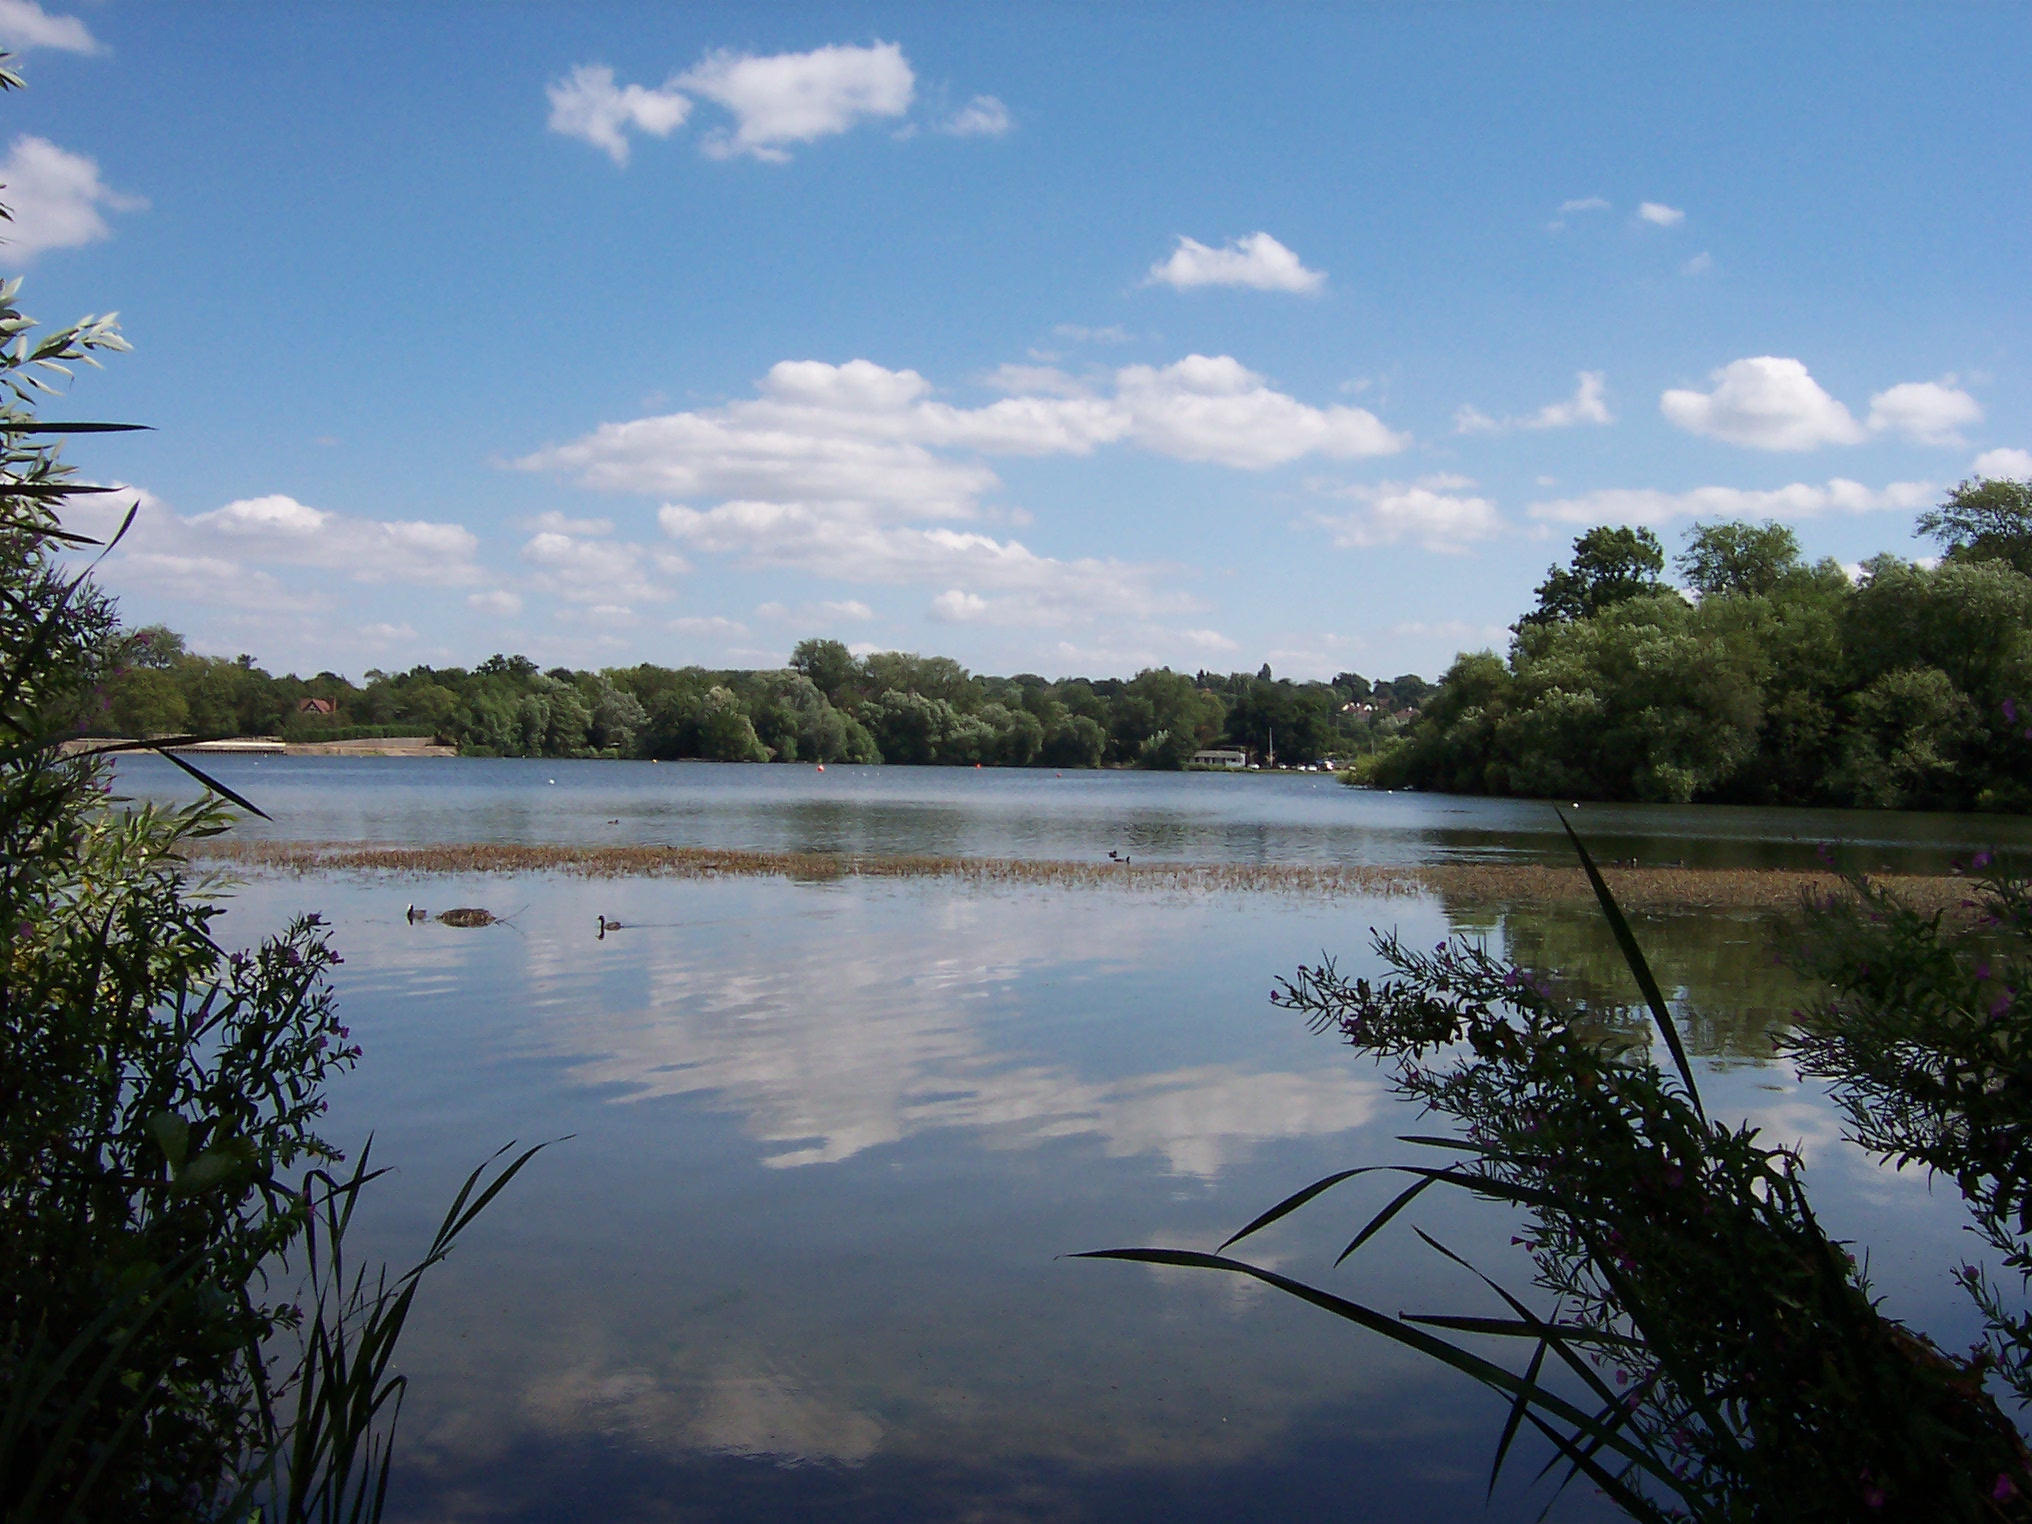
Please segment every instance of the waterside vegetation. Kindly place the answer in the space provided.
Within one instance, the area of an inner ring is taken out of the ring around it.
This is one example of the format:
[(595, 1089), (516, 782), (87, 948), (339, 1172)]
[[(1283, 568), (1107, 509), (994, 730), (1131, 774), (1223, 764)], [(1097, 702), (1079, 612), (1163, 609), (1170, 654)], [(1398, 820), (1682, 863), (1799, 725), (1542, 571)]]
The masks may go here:
[[(16, 307), (19, 281), (0, 282), (0, 1522), (98, 1519), (235, 1524), (371, 1524), (383, 1511), (393, 1425), (404, 1387), (391, 1361), (420, 1278), (530, 1156), (468, 1181), (423, 1257), (408, 1273), (366, 1273), (346, 1260), (343, 1241), (361, 1191), (376, 1177), (363, 1146), (350, 1162), (320, 1131), (327, 1087), (361, 1057), (336, 1009), (328, 976), (337, 959), (318, 915), (302, 915), (253, 950), (220, 946), (216, 886), (188, 871), (191, 850), (228, 828), (223, 788), (180, 810), (108, 809), (108, 762), (62, 745), (94, 710), (123, 638), (116, 609), (72, 560), (106, 548), (65, 528), (60, 511), (72, 496), (111, 490), (78, 483), (56, 445), (64, 436), (124, 431), (125, 425), (41, 421), (37, 403), (100, 353), (126, 349), (111, 315), (45, 333)], [(0, 66), (0, 89), (21, 84)]]
[(233, 661), (192, 655), (177, 634), (158, 625), (125, 636), (84, 724), (88, 735), (131, 736), (175, 732), (335, 741), (404, 735), (438, 737), (469, 755), (1018, 766), (1182, 768), (1204, 747), (1244, 748), (1254, 759), (1306, 764), (1370, 751), (1399, 734), (1430, 687), (1414, 674), (1376, 682), (1345, 672), (1327, 684), (1275, 679), (1267, 665), (1253, 675), (1149, 669), (1127, 680), (977, 676), (949, 658), (885, 651), (856, 656), (839, 640), (805, 639), (784, 669), (749, 671), (639, 665), (600, 671), (542, 670), (526, 657), (495, 655), (473, 669), (415, 667), (398, 674), (370, 671), (359, 686), (336, 674), (273, 677), (245, 655)]
[[(1884, 1312), (1855, 1253), (1830, 1237), (1811, 1207), (1802, 1157), (1706, 1111), (1673, 1014), (1613, 892), (1582, 849), (1582, 864), (1672, 1063), (1663, 1069), (1613, 1008), (1605, 1021), (1551, 971), (1493, 956), (1480, 940), (1458, 934), (1429, 952), (1377, 935), (1385, 978), (1346, 978), (1329, 959), (1282, 982), (1278, 1001), (1377, 1060), (1397, 1096), (1417, 1104), (1442, 1130), (1401, 1139), (1432, 1162), (1356, 1166), (1311, 1183), (1245, 1226), (1215, 1252), (1154, 1248), (1101, 1251), (1096, 1257), (1247, 1275), (1459, 1371), (1507, 1401), (1488, 1481), (1492, 1493), (1522, 1434), (1549, 1443), (1559, 1488), (1581, 1478), (1645, 1521), (1996, 1520), (2032, 1518), (2032, 1454), (2005, 1408), (2032, 1400), (2031, 1116), (2017, 1074), (2031, 1017), (2032, 896), (2025, 881), (1993, 871), (1967, 886), (1960, 915), (1922, 910), (1862, 877), (1811, 901), (1797, 971), (1816, 991), (1777, 1040), (1803, 1072), (1832, 1082), (1853, 1143), (1890, 1162), (1921, 1167), (1958, 1185), (1993, 1263), (1958, 1271), (1985, 1324), (1985, 1337), (1964, 1354), (1945, 1350)], [(1517, 1211), (1532, 1288), (1520, 1296), (1416, 1227), (1423, 1242), (1486, 1294), (1486, 1311), (1387, 1313), (1346, 1295), (1228, 1255), (1227, 1250), (1332, 1190), (1369, 1176), (1401, 1186), (1357, 1231), (1335, 1265), (1346, 1262), (1436, 1186)]]
[(1936, 565), (1883, 554), (1850, 573), (1831, 561), (1805, 565), (1792, 532), (1780, 524), (1696, 524), (1675, 563), (1685, 591), (1664, 583), (1664, 549), (1649, 530), (1599, 527), (1577, 538), (1569, 565), (1550, 569), (1534, 607), (1518, 621), (1507, 657), (1487, 650), (1458, 657), (1406, 735), (1359, 762), (1357, 779), (1383, 787), (1528, 797), (2022, 812), (2032, 807), (2032, 787), (2021, 762), (2031, 727), (2032, 607), (2032, 483), (1979, 478), (1962, 484), (1917, 524), (1943, 551)]

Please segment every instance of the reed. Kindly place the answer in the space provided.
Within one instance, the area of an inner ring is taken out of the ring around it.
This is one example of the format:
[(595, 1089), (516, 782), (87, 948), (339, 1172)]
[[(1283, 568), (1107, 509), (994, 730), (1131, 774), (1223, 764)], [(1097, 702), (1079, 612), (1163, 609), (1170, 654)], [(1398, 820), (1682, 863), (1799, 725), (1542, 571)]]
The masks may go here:
[[(1162, 893), (1275, 893), (1304, 897), (1436, 896), (1451, 902), (1499, 905), (1595, 905), (1595, 890), (1579, 867), (1472, 863), (1423, 865), (1144, 863), (922, 855), (861, 855), (690, 847), (480, 843), (415, 846), (213, 838), (193, 845), (191, 856), (260, 870), (304, 874), (357, 871), (430, 876), (549, 873), (604, 879), (637, 877), (687, 879), (772, 877), (803, 881), (859, 879), (941, 879), (985, 887), (1044, 887)], [(1843, 881), (1834, 873), (1780, 869), (1639, 868), (1601, 870), (1620, 904), (1637, 911), (1792, 910), (1807, 896), (1833, 893)], [(1885, 875), (1905, 902), (1927, 910), (1957, 908), (1968, 895), (1966, 880), (1945, 876)]]

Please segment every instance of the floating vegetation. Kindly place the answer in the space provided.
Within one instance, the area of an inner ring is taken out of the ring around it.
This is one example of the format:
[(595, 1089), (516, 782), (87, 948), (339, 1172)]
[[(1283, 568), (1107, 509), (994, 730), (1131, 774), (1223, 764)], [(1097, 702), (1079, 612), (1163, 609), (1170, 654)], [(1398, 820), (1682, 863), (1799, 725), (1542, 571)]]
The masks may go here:
[(435, 919), (444, 925), (463, 928), (472, 927), (482, 927), (493, 924), (500, 919), (484, 908), (472, 907), (460, 907), (438, 913)]
[[(860, 879), (945, 879), (982, 887), (1044, 887), (1198, 893), (1280, 893), (1304, 897), (1436, 895), (1450, 902), (1496, 905), (1594, 905), (1594, 890), (1578, 867), (1519, 864), (1338, 865), (1081, 861), (918, 855), (857, 855), (687, 847), (472, 844), (413, 846), (215, 839), (193, 844), (193, 855), (284, 872), (374, 871), (418, 875), (456, 875), (549, 872), (596, 878), (778, 877), (801, 881)], [(1621, 904), (1638, 910), (1791, 910), (1808, 894), (1833, 892), (1841, 881), (1832, 873), (1781, 869), (1639, 867), (1603, 870)], [(1966, 883), (1958, 878), (1886, 874), (1880, 879), (1918, 909), (1952, 909), (1967, 897)], [(458, 910), (437, 917), (452, 925), (450, 917), (486, 913)]]

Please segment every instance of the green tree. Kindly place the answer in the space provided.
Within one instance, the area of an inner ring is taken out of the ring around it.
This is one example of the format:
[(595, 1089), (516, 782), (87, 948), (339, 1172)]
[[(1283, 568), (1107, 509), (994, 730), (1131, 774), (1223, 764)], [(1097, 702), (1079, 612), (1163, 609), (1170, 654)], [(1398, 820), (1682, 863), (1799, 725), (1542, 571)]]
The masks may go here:
[(1598, 526), (1575, 539), (1569, 567), (1552, 567), (1536, 592), (1537, 606), (1520, 620), (1520, 626), (1543, 625), (1588, 618), (1616, 604), (1635, 598), (1656, 595), (1664, 562), (1662, 547), (1654, 533), (1642, 528)]
[(2032, 576), (2032, 482), (1979, 477), (1959, 484), (1940, 507), (1921, 514), (1914, 532), (1942, 543), (1949, 558), (1964, 561), (2001, 560), (2023, 575)]
[(103, 687), (110, 729), (116, 734), (135, 738), (184, 733), (189, 708), (175, 679), (167, 672), (149, 668), (135, 668), (115, 675)]
[(861, 665), (842, 641), (809, 637), (799, 642), (793, 650), (789, 665), (806, 678), (830, 701), (837, 703), (842, 690), (860, 676)]
[(1743, 596), (1769, 595), (1800, 564), (1797, 538), (1789, 528), (1772, 520), (1758, 526), (1742, 522), (1696, 523), (1688, 533), (1686, 548), (1674, 562), (1688, 586), (1705, 598), (1728, 595)]

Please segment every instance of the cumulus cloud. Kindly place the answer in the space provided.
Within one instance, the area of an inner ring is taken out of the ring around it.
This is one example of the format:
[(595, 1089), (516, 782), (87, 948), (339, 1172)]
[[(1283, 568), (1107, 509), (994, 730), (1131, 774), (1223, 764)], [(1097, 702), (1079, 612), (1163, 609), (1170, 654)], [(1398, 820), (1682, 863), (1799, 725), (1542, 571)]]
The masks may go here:
[(1465, 492), (1476, 484), (1468, 478), (1435, 474), (1410, 483), (1389, 482), (1331, 487), (1314, 483), (1314, 489), (1355, 506), (1343, 511), (1310, 513), (1307, 520), (1330, 531), (1335, 545), (1353, 549), (1410, 542), (1427, 551), (1451, 554), (1464, 552), (1473, 544), (1496, 535), (1504, 527), (1493, 500)]
[(1775, 451), (1803, 451), (1825, 444), (1859, 442), (1867, 433), (1843, 405), (1818, 386), (1801, 360), (1761, 355), (1737, 360), (1711, 373), (1717, 387), (1710, 393), (1671, 389), (1662, 394), (1659, 408), (1668, 421), (1685, 430), (1746, 447)]
[(632, 603), (663, 601), (671, 594), (648, 575), (651, 568), (676, 576), (690, 570), (682, 558), (665, 552), (661, 555), (633, 542), (579, 536), (548, 530), (533, 535), (521, 549), (521, 558), (533, 568), (532, 583), (540, 590), (597, 610), (626, 612)]
[(143, 488), (125, 490), (76, 505), (68, 515), (72, 529), (103, 538), (116, 528), (131, 502), (137, 511), (128, 533), (104, 564), (102, 579), (119, 590), (189, 600), (209, 610), (236, 609), (268, 613), (298, 613), (330, 605), (329, 586), (337, 576), (358, 584), (404, 583), (469, 587), (483, 579), (474, 561), (478, 539), (461, 525), (417, 520), (375, 520), (314, 508), (282, 493), (238, 500), (206, 512), (185, 516)]
[(1610, 209), (1611, 204), (1607, 199), (1597, 196), (1570, 199), (1560, 204), (1558, 211), (1561, 216), (1577, 213)]
[[(915, 370), (890, 370), (867, 360), (778, 362), (758, 386), (759, 397), (715, 408), (605, 425), (576, 441), (533, 453), (517, 463), (526, 469), (566, 472), (590, 487), (685, 499), (713, 498), (786, 504), (847, 503), (893, 518), (970, 517), (997, 479), (985, 465), (939, 452), (1003, 455), (1084, 454), (1122, 440), (1178, 458), (1259, 470), (1313, 453), (1347, 458), (1395, 452), (1410, 442), (1363, 408), (1315, 408), (1275, 389), (1231, 357), (1192, 355), (1168, 367), (1129, 366), (1114, 373), (1114, 396), (1020, 394), (974, 409), (935, 400), (930, 383)], [(1005, 385), (1061, 387), (1059, 374), (1007, 366), (997, 376)]]
[(1916, 382), (1899, 384), (1872, 396), (1867, 425), (1872, 432), (1894, 432), (1915, 443), (1931, 445), (1959, 445), (1965, 442), (1959, 431), (1963, 426), (1981, 423), (1984, 413), (1974, 396), (1956, 387), (1952, 376), (1942, 382)]
[(103, 213), (146, 209), (146, 199), (121, 194), (102, 183), (97, 163), (91, 158), (70, 152), (39, 136), (21, 135), (14, 140), (6, 159), (0, 162), (0, 175), (14, 219), (0, 227), (0, 239), (13, 256), (25, 261), (48, 249), (82, 246), (112, 237), (112, 229)]
[(1131, 366), (1118, 371), (1116, 403), (1130, 419), (1132, 438), (1145, 448), (1183, 460), (1211, 461), (1246, 469), (1263, 469), (1315, 453), (1344, 458), (1393, 454), (1409, 445), (1409, 436), (1392, 431), (1368, 410), (1340, 405), (1318, 409), (1268, 387), (1263, 378), (1230, 357), (1193, 354), (1167, 367)]
[[(1197, 602), (1176, 588), (1175, 568), (1094, 558), (1062, 559), (1039, 555), (1020, 542), (969, 531), (874, 523), (845, 506), (730, 502), (703, 511), (673, 504), (659, 510), (660, 525), (674, 540), (698, 552), (736, 556), (752, 567), (793, 569), (852, 582), (915, 583), (947, 587), (936, 607), (946, 617), (990, 618), (999, 623), (1062, 624), (1088, 621), (1104, 613), (1151, 615), (1195, 608)], [(991, 604), (977, 589), (995, 596)]]
[(1513, 429), (1544, 429), (1569, 427), (1580, 423), (1607, 424), (1614, 421), (1605, 401), (1605, 374), (1601, 372), (1580, 372), (1575, 394), (1569, 399), (1545, 405), (1535, 413), (1521, 417), (1498, 419), (1484, 414), (1470, 405), (1464, 405), (1455, 413), (1456, 432), (1465, 434), (1506, 432)]
[(1977, 457), (1971, 468), (1974, 475), (1982, 477), (2032, 480), (2032, 451), (2014, 448), (2000, 448), (1985, 452)]
[(732, 130), (713, 133), (705, 142), (706, 151), (720, 157), (747, 155), (774, 162), (788, 160), (787, 146), (845, 132), (864, 119), (902, 117), (914, 99), (915, 76), (898, 43), (877, 43), (868, 47), (832, 45), (808, 52), (759, 56), (723, 51), (713, 53), (673, 82), (726, 108), (736, 120)]
[(546, 88), (551, 107), (548, 125), (551, 131), (579, 139), (607, 152), (617, 165), (626, 166), (632, 149), (625, 130), (632, 129), (663, 139), (686, 121), (693, 106), (689, 99), (668, 86), (653, 90), (639, 85), (616, 86), (613, 69), (603, 65), (578, 65), (565, 79), (553, 82)]
[(923, 375), (868, 362), (783, 361), (770, 369), (753, 398), (701, 410), (611, 424), (517, 462), (525, 469), (563, 473), (590, 487), (662, 497), (661, 524), (672, 540), (700, 552), (851, 581), (924, 584), (953, 596), (935, 606), (941, 615), (1007, 623), (1056, 624), (1110, 614), (1145, 618), (1197, 606), (1176, 589), (1176, 572), (1137, 562), (1047, 557), (1012, 539), (927, 525), (943, 520), (1028, 521), (1020, 510), (985, 509), (981, 499), (1000, 483), (983, 458), (998, 455), (1084, 455), (1118, 442), (1187, 460), (1260, 471), (1307, 455), (1359, 457), (1400, 450), (1409, 442), (1362, 408), (1312, 406), (1276, 390), (1230, 357), (1193, 355), (1171, 366), (1126, 366), (1083, 392), (1056, 370), (1007, 366), (995, 378), (1018, 393), (979, 407), (959, 407), (939, 399)]
[(865, 603), (858, 600), (836, 600), (822, 602), (817, 606), (820, 612), (831, 617), (863, 621), (873, 620), (874, 611)]
[(468, 595), (466, 601), (469, 606), (480, 612), (501, 617), (513, 616), (521, 613), (524, 605), (520, 596), (506, 589), (492, 589)]
[(929, 617), (938, 622), (967, 622), (980, 619), (988, 612), (988, 605), (985, 599), (976, 594), (957, 589), (950, 589), (934, 597), (928, 610)]
[(161, 534), (232, 551), (238, 559), (339, 571), (360, 582), (398, 581), (448, 584), (471, 583), (478, 575), (471, 561), (479, 546), (476, 537), (461, 525), (418, 520), (376, 520), (351, 517), (305, 505), (285, 494), (233, 501), (217, 509), (177, 520), (173, 531), (160, 519), (148, 529), (143, 544)]
[(1703, 251), (1685, 261), (1681, 267), (1681, 274), (1691, 277), (1706, 274), (1712, 269), (1714, 262), (1711, 253)]
[(0, 0), (0, 47), (19, 53), (38, 47), (95, 55), (102, 50), (81, 19), (73, 16), (48, 14), (33, 0)]
[(1005, 104), (992, 95), (978, 95), (942, 122), (939, 130), (953, 136), (977, 136), (1004, 137), (1013, 127), (1013, 120)]
[(1686, 215), (1684, 211), (1659, 202), (1646, 201), (1640, 204), (1637, 214), (1640, 219), (1655, 226), (1666, 227), (1675, 227), (1683, 223)]
[(1654, 489), (1604, 489), (1575, 497), (1531, 502), (1527, 511), (1533, 518), (1554, 523), (1656, 525), (1683, 518), (1804, 520), (1828, 515), (1914, 510), (1929, 506), (1939, 497), (1940, 486), (1929, 482), (1897, 482), (1878, 489), (1838, 477), (1822, 485), (1796, 483), (1770, 490), (1709, 486), (1678, 493)]
[[(697, 96), (726, 109), (734, 123), (711, 131), (701, 141), (702, 150), (714, 157), (748, 156), (773, 162), (787, 161), (789, 147), (848, 131), (864, 119), (901, 117), (914, 100), (914, 75), (899, 45), (878, 43), (870, 47), (828, 46), (808, 52), (760, 56), (724, 50), (708, 53), (695, 66), (655, 87), (618, 84), (610, 66), (584, 63), (547, 87), (550, 130), (600, 147), (621, 167), (630, 159), (632, 131), (666, 138), (690, 119)], [(1010, 124), (1007, 111), (995, 98), (981, 95), (949, 120), (944, 129), (966, 136), (1006, 132)]]
[(1326, 273), (1305, 268), (1297, 255), (1267, 233), (1260, 231), (1216, 249), (1182, 235), (1170, 259), (1150, 267), (1148, 283), (1161, 283), (1183, 290), (1206, 286), (1241, 286), (1259, 290), (1311, 294), (1323, 288)]

